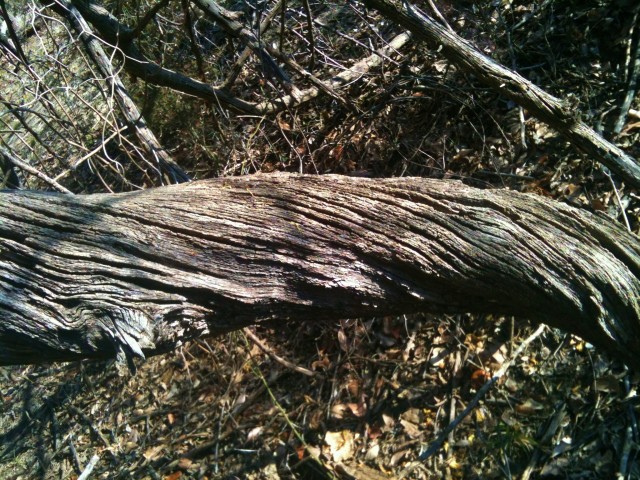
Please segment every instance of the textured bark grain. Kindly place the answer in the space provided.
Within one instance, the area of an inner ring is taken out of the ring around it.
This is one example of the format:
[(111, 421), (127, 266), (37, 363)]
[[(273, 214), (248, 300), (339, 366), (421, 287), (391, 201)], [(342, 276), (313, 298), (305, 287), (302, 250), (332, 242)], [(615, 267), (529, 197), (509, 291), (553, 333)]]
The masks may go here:
[(228, 331), (268, 319), (321, 320), (415, 312), (483, 312), (511, 314), (551, 324), (582, 336), (637, 368), (640, 339), (640, 248), (637, 238), (607, 218), (534, 196), (505, 191), (475, 189), (458, 182), (412, 178), (377, 180), (331, 176), (298, 176), (281, 174), (220, 179), (114, 195), (73, 196), (38, 192), (0, 192), (0, 364), (110, 357), (130, 358), (167, 351), (189, 338)]

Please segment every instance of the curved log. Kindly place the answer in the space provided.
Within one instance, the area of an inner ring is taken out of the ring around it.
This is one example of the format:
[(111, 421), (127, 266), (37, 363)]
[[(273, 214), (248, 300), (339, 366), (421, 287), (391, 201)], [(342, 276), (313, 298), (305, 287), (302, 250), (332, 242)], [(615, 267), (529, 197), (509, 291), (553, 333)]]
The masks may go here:
[(122, 194), (78, 196), (38, 192), (1, 192), (0, 202), (0, 365), (115, 356), (128, 360), (173, 349), (188, 338), (219, 333), (269, 319), (332, 319), (423, 311), (504, 313), (525, 317), (571, 331), (639, 369), (640, 325), (640, 245), (637, 238), (606, 218), (536, 196), (501, 190), (478, 190), (458, 182), (414, 178), (375, 180), (334, 176), (298, 176), (281, 174), (219, 179)]

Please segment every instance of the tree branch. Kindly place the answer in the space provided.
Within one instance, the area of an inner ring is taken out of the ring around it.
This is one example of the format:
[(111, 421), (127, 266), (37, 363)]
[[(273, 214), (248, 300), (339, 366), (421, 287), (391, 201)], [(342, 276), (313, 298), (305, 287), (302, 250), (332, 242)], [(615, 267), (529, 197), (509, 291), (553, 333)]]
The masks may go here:
[(94, 37), (88, 25), (74, 6), (64, 0), (60, 0), (67, 10), (65, 17), (80, 36), (91, 59), (97, 66), (109, 88), (109, 92), (114, 98), (125, 120), (153, 161), (152, 165), (157, 171), (159, 176), (166, 175), (171, 183), (178, 183), (190, 181), (190, 177), (175, 162), (163, 147), (149, 128), (134, 102), (131, 98), (119, 75), (114, 71), (109, 58), (104, 51), (101, 45)]
[(229, 11), (220, 6), (213, 0), (193, 0), (196, 5), (217, 22), (228, 32), (235, 37), (240, 39), (247, 46), (253, 50), (261, 62), (263, 73), (269, 80), (275, 80), (275, 82), (283, 86), (287, 93), (297, 95), (297, 89), (293, 84), (288, 76), (261, 45), (257, 37), (246, 27), (236, 20), (237, 16), (234, 12)]
[[(131, 29), (123, 25), (105, 9), (90, 0), (70, 0), (74, 7), (78, 9), (83, 18), (93, 26), (103, 40), (119, 49), (123, 54), (125, 59), (124, 66), (126, 71), (132, 75), (156, 85), (165, 87), (215, 103), (220, 103), (237, 111), (255, 114), (261, 113), (251, 103), (246, 102), (231, 95), (223, 90), (214, 88), (207, 84), (181, 74), (162, 67), (150, 61), (139, 51), (134, 42), (129, 40), (132, 38)], [(45, 4), (64, 17), (66, 9), (61, 1)]]
[(443, 56), (463, 70), (472, 74), (501, 94), (527, 109), (531, 113), (560, 132), (565, 138), (617, 174), (629, 185), (640, 188), (640, 164), (617, 146), (607, 141), (578, 119), (573, 109), (516, 73), (500, 65), (477, 50), (468, 42), (418, 11), (405, 1), (407, 9), (401, 10), (388, 0), (363, 0), (366, 6), (377, 10), (384, 16), (412, 32), (416, 38), (438, 46)]

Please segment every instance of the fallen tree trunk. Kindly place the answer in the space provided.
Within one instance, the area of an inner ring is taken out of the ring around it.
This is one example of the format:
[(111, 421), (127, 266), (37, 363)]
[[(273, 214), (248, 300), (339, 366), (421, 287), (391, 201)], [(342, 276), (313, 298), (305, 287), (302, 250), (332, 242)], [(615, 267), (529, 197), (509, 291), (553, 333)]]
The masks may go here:
[(228, 331), (268, 319), (322, 320), (414, 312), (479, 312), (511, 314), (543, 322), (577, 334), (639, 369), (640, 363), (640, 245), (637, 238), (609, 219), (535, 196), (500, 190), (478, 190), (457, 182), (414, 178), (376, 180), (331, 176), (260, 175), (213, 180), (113, 195), (74, 196), (39, 192), (1, 192), (0, 201), (0, 364), (9, 364), (119, 356), (125, 359), (168, 351), (189, 338)]

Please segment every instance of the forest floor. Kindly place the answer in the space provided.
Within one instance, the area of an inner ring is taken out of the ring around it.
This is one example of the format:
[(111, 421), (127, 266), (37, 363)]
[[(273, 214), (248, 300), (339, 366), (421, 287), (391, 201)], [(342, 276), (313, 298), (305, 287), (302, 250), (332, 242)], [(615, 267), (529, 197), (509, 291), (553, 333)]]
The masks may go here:
[[(506, 318), (433, 317), (420, 316), (346, 321), (329, 324), (277, 325), (257, 327), (208, 340), (189, 343), (179, 351), (142, 362), (135, 376), (119, 377), (114, 365), (87, 362), (43, 367), (3, 368), (1, 382), (2, 479), (75, 478), (96, 455), (97, 462), (90, 478), (176, 479), (181, 478), (269, 479), (286, 478), (394, 479), (411, 478), (613, 478), (623, 467), (638, 479), (637, 445), (633, 440), (637, 407), (637, 378), (575, 337), (547, 329), (516, 355), (517, 347), (535, 330), (528, 324)], [(452, 433), (442, 432), (477, 396), (480, 400)], [(509, 361), (510, 368), (487, 392), (479, 395), (480, 388)], [(423, 458), (436, 440), (442, 443), (430, 457)]]
[[(0, 479), (76, 479), (93, 468), (88, 478), (147, 479), (458, 479), (527, 478), (568, 479), (640, 478), (638, 417), (640, 377), (573, 335), (508, 317), (464, 315), (420, 315), (293, 324), (276, 321), (215, 338), (190, 342), (175, 352), (141, 362), (135, 375), (121, 376), (109, 361), (0, 368)], [(348, 95), (356, 110), (343, 109), (330, 98), (321, 98), (303, 108), (260, 118), (212, 116), (209, 108), (169, 92), (142, 109), (151, 126), (183, 168), (197, 178), (281, 170), (383, 177), (408, 175), (459, 179), (482, 188), (506, 188), (543, 195), (606, 215), (640, 233), (640, 197), (525, 111), (477, 84), (426, 47), (413, 46), (398, 53), (366, 88), (355, 83)], [(607, 132), (624, 89), (617, 77), (625, 59), (625, 9), (592, 2), (504, 2), (496, 9), (491, 2), (460, 2), (457, 11), (446, 2), (443, 12), (453, 27), (485, 52), (510, 67), (518, 68), (537, 85), (579, 106), (584, 121)], [(640, 102), (637, 95), (616, 143), (636, 158), (640, 158)], [(67, 187), (100, 192), (101, 184), (84, 187), (90, 171), (66, 172)], [(240, 78), (248, 98), (258, 83), (245, 73)], [(129, 86), (140, 101), (151, 96), (140, 83)]]

